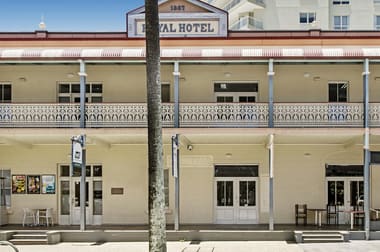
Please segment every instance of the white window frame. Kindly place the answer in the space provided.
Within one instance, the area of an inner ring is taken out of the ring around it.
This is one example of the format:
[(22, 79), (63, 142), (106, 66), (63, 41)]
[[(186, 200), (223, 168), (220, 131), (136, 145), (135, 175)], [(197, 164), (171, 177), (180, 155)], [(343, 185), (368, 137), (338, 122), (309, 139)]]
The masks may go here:
[(256, 92), (237, 92), (239, 91), (233, 92), (218, 92), (214, 90), (214, 101), (217, 102), (217, 98), (220, 97), (232, 97), (233, 99), (233, 103), (239, 103), (239, 96), (251, 96), (255, 97), (255, 103), (258, 102), (259, 98), (259, 81), (215, 81), (212, 83), (217, 84), (217, 83), (221, 84), (225, 83), (226, 84), (239, 84), (243, 83), (250, 84), (256, 84), (258, 88), (258, 91)]
[(332, 1), (333, 5), (346, 5), (350, 4), (350, 1), (348, 0), (334, 0)]
[[(350, 23), (349, 16), (347, 15), (344, 15), (340, 16), (334, 16), (333, 19), (334, 26), (334, 30), (348, 30), (349, 28)], [(343, 24), (343, 21), (346, 17), (346, 23), (348, 24)], [(337, 18), (339, 18), (339, 23), (336, 23)]]
[[(299, 20), (300, 24), (311, 24), (316, 21), (316, 12), (300, 12), (299, 15)], [(301, 22), (301, 15), (304, 15), (302, 14), (306, 14), (306, 22)], [(313, 20), (312, 21), (309, 19), (313, 18)]]
[[(2, 93), (1, 91), (2, 95), (0, 97), (0, 103), (7, 103), (12, 101), (12, 84), (9, 82), (0, 82), (0, 89), (2, 89)], [(5, 85), (9, 85), (11, 89), (11, 95), (10, 100), (4, 100), (4, 87)]]
[[(380, 15), (375, 15), (374, 18), (374, 29), (379, 30), (380, 30)], [(380, 2), (380, 0), (379, 0), (379, 4)]]
[[(328, 90), (330, 85), (338, 85), (336, 86), (343, 84), (345, 86), (346, 92), (346, 100), (345, 102), (341, 101), (339, 101), (339, 93), (337, 93), (337, 97), (338, 101), (329, 101), (328, 102), (332, 103), (336, 102), (337, 103), (348, 103), (349, 101), (349, 96), (350, 92), (349, 87), (349, 82), (347, 81), (329, 81), (328, 84)], [(329, 100), (329, 89), (328, 91), (328, 100)]]
[[(4, 197), (5, 202), (0, 202), (1, 203), (5, 203), (5, 205), (7, 208), (11, 207), (12, 183), (12, 177), (11, 170), (9, 169), (0, 169), (0, 177), (5, 177), (7, 174), (8, 186), (5, 181), (4, 179), (4, 188), (0, 188), (4, 191), (1, 193), (5, 193), (5, 199)], [(0, 199), (0, 200), (4, 200), (2, 199)]]
[[(72, 92), (73, 86), (74, 85), (80, 85), (80, 83), (76, 82), (58, 82), (57, 87), (57, 102), (60, 102), (60, 98), (67, 98), (69, 99), (69, 103), (74, 103), (76, 98), (80, 97), (80, 93), (76, 93)], [(86, 85), (90, 85), (90, 92), (86, 92), (86, 103), (92, 103), (92, 99), (95, 98), (101, 98), (102, 102), (103, 102), (103, 88), (104, 86), (102, 82), (87, 82)], [(92, 92), (92, 86), (95, 85), (101, 85), (102, 87), (102, 93), (96, 93)], [(68, 85), (70, 86), (69, 90), (70, 89), (68, 93), (60, 93), (60, 85)]]

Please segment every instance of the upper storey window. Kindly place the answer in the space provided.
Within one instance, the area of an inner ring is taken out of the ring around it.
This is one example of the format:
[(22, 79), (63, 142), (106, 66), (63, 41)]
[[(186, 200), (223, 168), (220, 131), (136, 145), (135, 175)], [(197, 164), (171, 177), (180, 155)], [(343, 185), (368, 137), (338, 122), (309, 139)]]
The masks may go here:
[[(61, 103), (79, 103), (80, 101), (80, 84), (78, 83), (59, 83), (58, 86), (58, 102)], [(103, 102), (103, 85), (100, 83), (87, 83), (86, 86), (86, 102), (95, 103), (99, 103)]]
[(350, 1), (346, 0), (333, 0), (333, 5), (346, 5), (350, 3)]
[(348, 30), (349, 26), (349, 16), (334, 16), (334, 30)]
[(12, 91), (11, 84), (7, 83), (0, 83), (0, 103), (7, 103), (11, 102), (12, 98)]
[(308, 12), (301, 12), (299, 16), (299, 22), (302, 24), (309, 24), (313, 23), (316, 19), (316, 13), (312, 12), (306, 13)]
[(328, 84), (328, 90), (329, 102), (347, 102), (348, 100), (348, 83), (346, 82), (333, 82)]

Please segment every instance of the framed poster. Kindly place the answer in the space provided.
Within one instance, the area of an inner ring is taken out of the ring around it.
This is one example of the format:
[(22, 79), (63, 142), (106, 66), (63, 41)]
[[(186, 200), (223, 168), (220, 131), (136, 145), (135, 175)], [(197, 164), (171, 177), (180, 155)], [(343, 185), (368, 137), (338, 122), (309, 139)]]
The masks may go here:
[(42, 182), (41, 180), (42, 186), (42, 194), (55, 194), (55, 175), (42, 175)]
[(26, 188), (26, 175), (12, 175), (12, 193), (15, 194), (24, 194), (26, 191), (25, 186)]
[(40, 175), (28, 175), (27, 178), (27, 193), (30, 194), (40, 194), (40, 183), (41, 179)]

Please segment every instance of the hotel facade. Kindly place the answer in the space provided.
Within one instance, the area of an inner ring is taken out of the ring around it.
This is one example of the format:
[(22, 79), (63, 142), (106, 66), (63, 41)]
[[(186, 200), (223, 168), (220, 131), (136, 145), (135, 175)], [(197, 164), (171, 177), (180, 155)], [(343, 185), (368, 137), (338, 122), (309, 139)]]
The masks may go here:
[[(160, 1), (162, 108), (167, 223), (188, 224), (263, 224), (294, 224), (295, 204), (307, 204), (308, 208), (325, 209), (327, 204), (337, 205), (340, 211), (339, 224), (350, 224), (349, 212), (363, 199), (368, 208), (380, 208), (380, 167), (370, 163), (368, 153), (380, 151), (380, 37), (377, 32), (363, 31), (350, 32), (317, 30), (274, 32), (228, 32), (228, 14), (200, 0)], [(86, 134), (86, 221), (88, 225), (123, 224), (127, 225), (148, 224), (147, 116), (145, 67), (144, 6), (127, 14), (127, 32), (85, 33), (62, 33), (43, 30), (27, 33), (0, 33), (0, 169), (2, 177), (3, 224), (21, 224), (24, 208), (53, 208), (55, 224), (76, 225), (80, 223), (80, 171), (71, 168), (71, 137)], [(178, 136), (178, 173), (172, 171), (173, 136)], [(85, 99), (85, 109), (80, 107), (81, 93)], [(308, 223), (315, 223), (310, 212)]]

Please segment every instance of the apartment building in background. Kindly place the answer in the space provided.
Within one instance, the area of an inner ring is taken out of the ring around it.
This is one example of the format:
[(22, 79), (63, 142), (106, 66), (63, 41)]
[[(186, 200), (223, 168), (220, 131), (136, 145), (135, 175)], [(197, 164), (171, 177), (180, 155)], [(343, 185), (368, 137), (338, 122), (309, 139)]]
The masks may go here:
[(376, 0), (203, 0), (203, 1), (229, 12), (229, 30), (307, 30), (311, 29), (334, 30), (380, 30), (380, 1)]

